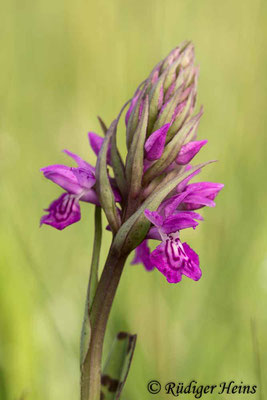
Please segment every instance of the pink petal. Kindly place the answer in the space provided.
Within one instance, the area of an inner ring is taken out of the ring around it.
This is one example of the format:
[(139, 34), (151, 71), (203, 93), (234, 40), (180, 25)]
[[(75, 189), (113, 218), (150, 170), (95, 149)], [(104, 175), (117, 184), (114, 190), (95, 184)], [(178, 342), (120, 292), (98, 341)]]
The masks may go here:
[(65, 194), (61, 195), (58, 199), (54, 201), (50, 204), (49, 208), (44, 211), (48, 211), (48, 215), (43, 216), (40, 221), (40, 225), (45, 224), (52, 226), (59, 230), (61, 230), (70, 225), (74, 223), (79, 221), (81, 217), (80, 210), (79, 202), (73, 195)]
[[(90, 145), (97, 157), (98, 155), (104, 142), (104, 138), (100, 136), (93, 132), (89, 132), (88, 135)], [(108, 150), (107, 157), (107, 161), (109, 165), (111, 162), (111, 158), (110, 151), (111, 153), (110, 145)]]
[(169, 128), (170, 124), (165, 124), (159, 129), (151, 134), (147, 140), (145, 144), (146, 158), (147, 160), (152, 161), (156, 160), (160, 158), (162, 154), (164, 149), (167, 132)]
[(77, 178), (74, 173), (72, 168), (62, 165), (50, 165), (52, 166), (45, 167), (41, 169), (41, 170), (46, 178), (52, 181), (70, 193), (77, 194), (81, 192), (82, 188), (78, 182)]
[(152, 252), (150, 257), (151, 261), (156, 267), (167, 279), (168, 283), (176, 283), (180, 282), (183, 274), (190, 278), (194, 280), (199, 280), (201, 276), (201, 271), (199, 267), (199, 263), (198, 256), (186, 243), (182, 244), (179, 239), (171, 235), (168, 235), (168, 239), (160, 244), (156, 249)]
[(183, 145), (176, 159), (176, 163), (180, 165), (185, 165), (189, 163), (200, 150), (208, 141), (206, 140), (202, 140), (204, 141), (193, 141)]
[(152, 263), (150, 259), (150, 250), (147, 243), (147, 240), (144, 240), (135, 250), (135, 256), (132, 262), (131, 263), (132, 265), (142, 263), (147, 271), (150, 271), (154, 269), (154, 265)]
[(198, 224), (198, 222), (194, 220), (192, 216), (190, 214), (186, 214), (182, 212), (172, 215), (165, 219), (161, 228), (162, 232), (166, 234), (174, 233), (183, 229), (190, 228), (195, 228)]
[(77, 179), (78, 182), (81, 187), (87, 189), (91, 189), (95, 184), (96, 180), (95, 175), (91, 172), (87, 170), (85, 170), (81, 168), (72, 168), (72, 171)]
[(95, 171), (95, 168), (85, 161), (80, 157), (74, 153), (71, 152), (65, 149), (65, 150), (62, 151), (69, 156), (77, 163), (78, 167), (83, 168), (87, 170), (87, 169), (93, 172)]
[(146, 217), (153, 225), (157, 226), (161, 226), (163, 222), (163, 218), (162, 216), (158, 214), (159, 213), (155, 211), (151, 211), (147, 209), (144, 212), (144, 213)]
[(197, 254), (198, 253), (195, 253), (193, 249), (191, 249), (189, 245), (185, 242), (184, 241), (183, 246), (183, 247), (190, 261), (186, 263), (183, 270), (183, 274), (192, 279), (196, 281), (200, 279), (202, 275), (202, 271), (199, 267), (199, 258)]

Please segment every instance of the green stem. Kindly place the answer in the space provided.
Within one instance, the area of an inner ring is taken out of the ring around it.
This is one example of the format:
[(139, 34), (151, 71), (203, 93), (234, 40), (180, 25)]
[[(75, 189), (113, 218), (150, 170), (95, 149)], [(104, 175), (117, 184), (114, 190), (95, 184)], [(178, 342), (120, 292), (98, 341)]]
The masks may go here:
[(89, 348), (83, 364), (81, 380), (81, 400), (100, 400), (101, 382), (101, 364), (103, 345), (107, 322), (111, 308), (116, 292), (127, 256), (127, 255), (120, 256), (112, 250), (112, 245), (102, 274), (102, 275), (98, 285), (90, 313), (91, 335)]
[(100, 253), (101, 248), (102, 232), (101, 207), (96, 206), (95, 209), (95, 233), (92, 259), (90, 276), (87, 295), (88, 299), (88, 313), (90, 309), (96, 292), (98, 281), (98, 273)]
[(95, 230), (93, 250), (90, 272), (90, 274), (85, 305), (84, 316), (81, 334), (80, 345), (80, 366), (82, 370), (83, 364), (86, 354), (88, 350), (90, 339), (91, 329), (89, 317), (89, 312), (91, 308), (93, 300), (95, 295), (98, 282), (98, 273), (99, 263), (101, 244), (102, 235), (101, 212), (101, 208), (96, 206), (95, 209)]

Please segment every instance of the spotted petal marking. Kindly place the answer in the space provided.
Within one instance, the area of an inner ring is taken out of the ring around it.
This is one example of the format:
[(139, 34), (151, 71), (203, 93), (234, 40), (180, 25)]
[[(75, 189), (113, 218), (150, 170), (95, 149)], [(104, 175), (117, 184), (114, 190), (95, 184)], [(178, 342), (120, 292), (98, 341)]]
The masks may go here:
[(64, 229), (67, 226), (80, 220), (81, 217), (80, 212), (80, 208), (78, 200), (75, 196), (70, 194), (64, 193), (56, 200), (51, 203), (48, 209), (44, 210), (49, 213), (41, 218), (40, 225), (45, 224), (50, 225), (60, 230)]
[(194, 280), (200, 279), (201, 275), (201, 271), (199, 267), (198, 258), (196, 254), (186, 243), (182, 244), (179, 238), (175, 235), (166, 235), (166, 237), (163, 241), (151, 254), (151, 261), (162, 274), (166, 277), (168, 282), (173, 283), (177, 283), (182, 280), (182, 275), (185, 275), (190, 278)]

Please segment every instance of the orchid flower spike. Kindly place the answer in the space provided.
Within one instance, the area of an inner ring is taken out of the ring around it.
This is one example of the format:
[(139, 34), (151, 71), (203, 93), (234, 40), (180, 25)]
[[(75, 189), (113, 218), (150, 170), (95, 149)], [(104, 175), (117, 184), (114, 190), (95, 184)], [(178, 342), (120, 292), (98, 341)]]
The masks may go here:
[[(210, 182), (190, 183), (209, 162), (194, 166), (190, 165), (203, 146), (207, 144), (207, 140), (197, 140), (197, 131), (203, 111), (202, 107), (196, 112), (197, 87), (199, 68), (195, 64), (194, 45), (190, 42), (185, 42), (171, 51), (168, 56), (156, 65), (146, 79), (138, 87), (129, 102), (123, 108), (107, 130), (101, 118), (101, 126), (104, 132), (104, 137), (92, 132), (88, 134), (91, 148), (98, 158), (95, 167), (69, 151), (65, 151), (77, 164), (76, 168), (56, 164), (42, 169), (44, 176), (61, 187), (65, 191), (58, 199), (52, 202), (41, 219), (41, 224), (48, 224), (60, 230), (80, 220), (80, 200), (102, 207), (108, 221), (108, 229), (113, 233), (113, 244), (120, 254), (128, 254), (135, 249), (135, 256), (131, 264), (143, 263), (147, 271), (158, 269), (170, 283), (179, 283), (184, 275), (195, 281), (199, 280), (202, 274), (199, 264), (199, 257), (191, 247), (180, 239), (183, 229), (196, 229), (203, 217), (196, 211), (206, 206), (214, 207), (216, 197), (224, 185)], [(127, 106), (125, 118), (127, 155), (124, 163), (117, 146), (116, 139), (117, 127), (122, 113)], [(149, 240), (157, 240), (161, 243), (150, 253)]]

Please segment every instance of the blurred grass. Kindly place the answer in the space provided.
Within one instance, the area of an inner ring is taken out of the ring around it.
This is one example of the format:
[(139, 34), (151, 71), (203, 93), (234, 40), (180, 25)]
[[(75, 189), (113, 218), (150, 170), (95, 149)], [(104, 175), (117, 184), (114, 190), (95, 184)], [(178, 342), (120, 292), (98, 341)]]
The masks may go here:
[[(266, 65), (266, 2), (259, 0), (211, 1), (169, 0), (62, 1), (9, 0), (0, 3), (1, 18), (0, 133), (1, 165), (0, 297), (0, 398), (6, 400), (17, 399), (24, 394), (27, 399), (44, 400), (77, 399), (79, 391), (79, 339), (92, 243), (93, 208), (84, 204), (82, 221), (60, 233), (46, 226), (40, 230), (38, 224), (42, 211), (61, 191), (44, 180), (38, 170), (43, 166), (66, 160), (60, 151), (66, 147), (94, 163), (94, 158), (87, 143), (87, 130), (100, 132), (96, 117), (99, 113), (108, 123), (155, 64), (175, 46), (185, 39), (193, 39), (200, 68), (199, 104), (204, 104), (205, 112), (199, 131), (199, 137), (210, 141), (197, 160), (220, 159), (218, 163), (204, 170), (202, 178), (225, 183), (225, 188), (218, 199), (216, 209), (204, 210), (205, 221), (196, 232), (186, 232), (184, 236), (200, 255), (204, 276), (198, 284), (185, 279), (178, 285), (169, 285), (157, 271), (146, 273), (141, 266), (128, 266), (125, 271), (112, 312), (107, 340), (107, 347), (117, 331), (125, 329), (138, 334), (137, 348), (125, 392), (125, 400), (150, 399), (145, 386), (150, 379), (185, 382), (194, 379), (207, 385), (229, 380), (251, 384), (258, 383), (250, 319), (257, 322), (258, 342), (263, 378), (267, 373), (267, 344), (266, 303), (267, 299), (266, 204)], [(105, 254), (110, 238), (105, 232)], [(124, 146), (123, 131), (120, 144)], [(153, 396), (162, 400), (163, 395)]]

